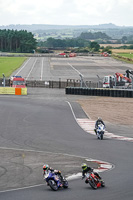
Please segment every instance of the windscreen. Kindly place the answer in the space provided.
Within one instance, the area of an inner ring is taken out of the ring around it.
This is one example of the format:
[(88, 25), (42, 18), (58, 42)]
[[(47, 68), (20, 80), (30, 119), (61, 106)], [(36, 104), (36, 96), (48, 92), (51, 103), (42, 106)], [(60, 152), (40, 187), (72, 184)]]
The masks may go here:
[(25, 85), (25, 82), (23, 81), (13, 81), (13, 85)]

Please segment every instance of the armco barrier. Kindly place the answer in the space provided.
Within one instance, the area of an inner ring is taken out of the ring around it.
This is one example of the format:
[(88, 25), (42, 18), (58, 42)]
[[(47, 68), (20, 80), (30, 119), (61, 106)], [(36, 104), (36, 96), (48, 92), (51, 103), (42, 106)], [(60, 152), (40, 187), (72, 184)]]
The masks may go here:
[(108, 89), (98, 88), (100, 89), (94, 88), (85, 88), (77, 87), (79, 88), (73, 87), (67, 87), (66, 90), (66, 94), (79, 95), (95, 96), (102, 96), (117, 97), (122, 97), (133, 98), (133, 91), (131, 88), (130, 90), (126, 89)]
[(27, 95), (27, 88), (20, 88), (6, 87), (0, 87), (0, 94), (4, 94), (15, 95)]

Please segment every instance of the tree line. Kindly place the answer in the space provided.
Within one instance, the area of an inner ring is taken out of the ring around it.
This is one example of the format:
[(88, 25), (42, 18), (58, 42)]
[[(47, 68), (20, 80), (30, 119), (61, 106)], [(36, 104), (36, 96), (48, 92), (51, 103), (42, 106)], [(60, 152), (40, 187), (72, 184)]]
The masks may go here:
[[(73, 47), (90, 47), (91, 45), (91, 43), (96, 46), (96, 43), (93, 44), (90, 40), (95, 40), (100, 38), (101, 39), (112, 39), (104, 33), (100, 32), (93, 33), (89, 32), (84, 32), (82, 33), (81, 33), (79, 37), (75, 38), (74, 38), (57, 39), (50, 37), (45, 41), (38, 41), (38, 46), (40, 47), (55, 48), (60, 47), (64, 48)], [(95, 41), (95, 42), (99, 43), (96, 41)], [(98, 49), (98, 44), (97, 47)]]
[[(55, 39), (51, 37), (46, 40), (48, 41), (40, 41), (38, 44), (39, 47), (43, 47), (41, 48), (42, 50), (44, 46), (46, 48), (59, 48), (63, 49), (72, 48), (74, 48), (70, 50), (76, 52), (82, 51), (83, 52), (88, 52), (92, 50), (95, 51), (99, 51), (100, 47), (100, 46), (97, 42), (93, 41), (93, 42), (78, 38), (76, 39), (63, 39), (65, 40), (59, 39)], [(43, 50), (42, 51), (43, 53)]]
[(69, 38), (63, 39), (55, 39), (51, 37), (49, 38), (45, 41), (40, 41), (38, 42), (38, 46), (43, 47), (52, 48), (63, 47), (61, 48), (74, 47), (85, 47), (89, 45), (90, 45), (90, 41), (87, 41), (83, 39), (78, 38), (68, 39)]
[(93, 32), (95, 33), (89, 32), (82, 32), (79, 37), (80, 38), (87, 40), (86, 39), (88, 40), (89, 38), (90, 40), (101, 39), (107, 40), (108, 38), (108, 40), (113, 38), (109, 37), (106, 33), (98, 32)]
[(7, 52), (24, 53), (29, 53), (33, 51), (33, 49), (36, 49), (36, 44), (37, 44), (36, 40), (31, 32), (27, 32), (26, 30), (19, 30), (21, 31), (13, 30), (9, 30), (3, 29), (5, 30), (0, 30), (0, 51)]

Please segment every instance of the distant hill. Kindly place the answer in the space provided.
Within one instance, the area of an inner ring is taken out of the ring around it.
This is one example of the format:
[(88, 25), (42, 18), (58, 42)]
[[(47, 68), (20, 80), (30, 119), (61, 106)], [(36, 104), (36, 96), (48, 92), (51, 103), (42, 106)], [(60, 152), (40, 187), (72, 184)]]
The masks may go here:
[(12, 24), (4, 26), (0, 26), (0, 29), (6, 29), (21, 30), (34, 31), (38, 30), (42, 30), (57, 29), (57, 30), (62, 29), (108, 29), (108, 28), (112, 29), (116, 28), (120, 28), (120, 27), (115, 25), (111, 23), (107, 24), (93, 25), (54, 25), (38, 24), (33, 24), (29, 25), (21, 24), (23, 25), (19, 24), (15, 24), (17, 25)]
[(38, 40), (43, 41), (47, 40), (47, 38), (51, 37), (57, 39), (71, 38), (75, 38), (79, 36), (82, 32), (92, 32), (92, 33), (96, 32), (100, 32), (105, 33), (110, 37), (113, 39), (120, 39), (124, 36), (128, 36), (133, 35), (133, 26), (130, 27), (126, 26), (118, 26), (114, 24), (110, 23), (106, 24), (92, 25), (58, 25), (40, 24), (33, 24), (29, 25), (23, 24), (12, 24), (5, 26), (0, 26), (0, 29), (5, 29), (16, 30), (20, 31), (21, 30), (26, 30), (33, 33), (35, 38)]

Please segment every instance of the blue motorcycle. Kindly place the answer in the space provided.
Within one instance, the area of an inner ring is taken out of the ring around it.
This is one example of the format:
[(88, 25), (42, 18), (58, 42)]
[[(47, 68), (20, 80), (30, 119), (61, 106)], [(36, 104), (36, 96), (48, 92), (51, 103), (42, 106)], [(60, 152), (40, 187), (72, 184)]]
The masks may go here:
[(101, 140), (103, 139), (103, 137), (105, 130), (105, 126), (101, 123), (100, 125), (99, 123), (97, 130), (96, 128), (97, 138)]
[(60, 188), (68, 188), (68, 181), (63, 177), (62, 181), (61, 178), (58, 176), (60, 175), (58, 175), (53, 172), (48, 172), (48, 173), (44, 175), (44, 178), (47, 183), (48, 187), (49, 185), (51, 189), (55, 191), (56, 191)]

